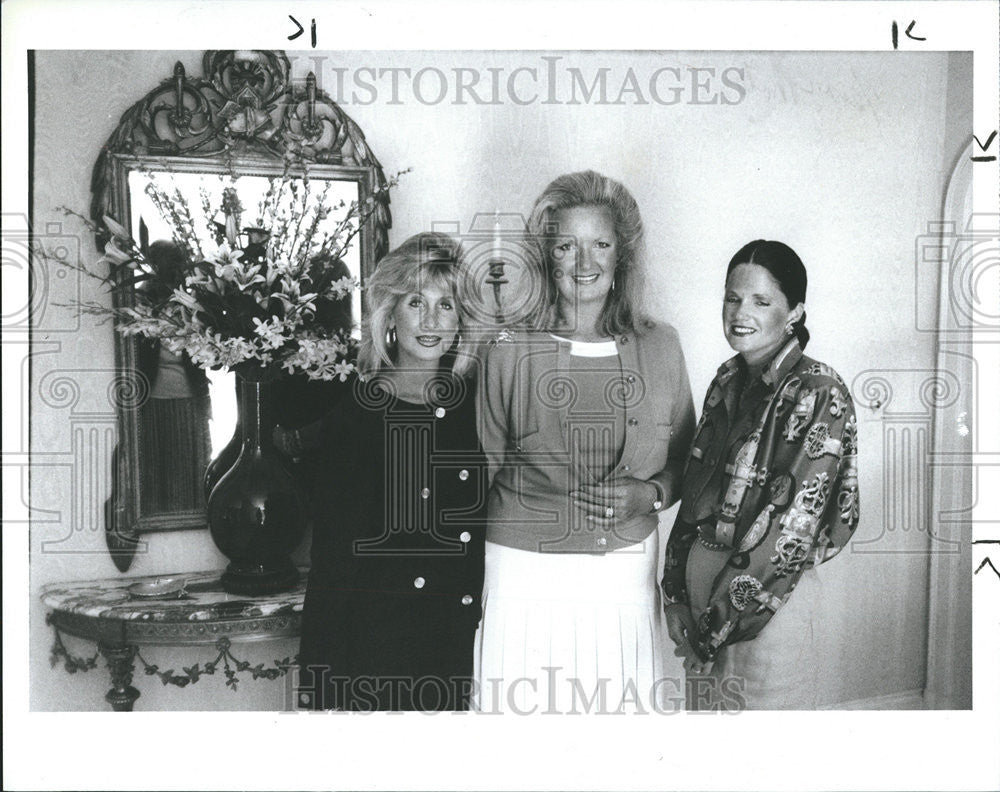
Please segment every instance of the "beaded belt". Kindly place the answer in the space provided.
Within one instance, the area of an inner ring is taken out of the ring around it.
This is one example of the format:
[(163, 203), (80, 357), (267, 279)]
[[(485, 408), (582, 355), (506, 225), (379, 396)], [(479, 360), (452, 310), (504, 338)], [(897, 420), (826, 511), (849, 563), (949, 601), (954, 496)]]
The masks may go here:
[[(732, 549), (734, 545), (733, 540), (733, 533), (731, 529), (726, 533), (725, 528), (734, 529), (734, 525), (730, 523), (724, 523), (720, 522), (714, 524), (710, 523), (704, 523), (698, 526), (698, 540), (705, 547), (712, 550)], [(725, 529), (721, 532), (719, 530), (720, 526)]]

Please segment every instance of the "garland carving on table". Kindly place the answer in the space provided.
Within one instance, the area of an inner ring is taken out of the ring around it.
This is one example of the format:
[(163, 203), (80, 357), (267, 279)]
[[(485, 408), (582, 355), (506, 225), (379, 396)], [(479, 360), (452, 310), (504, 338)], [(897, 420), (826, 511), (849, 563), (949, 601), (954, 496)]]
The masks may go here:
[(202, 665), (198, 663), (188, 667), (182, 667), (183, 674), (177, 674), (171, 669), (162, 672), (158, 666), (147, 662), (137, 650), (136, 655), (142, 665), (147, 676), (156, 675), (164, 685), (171, 684), (180, 687), (196, 683), (202, 675), (214, 675), (218, 669), (218, 665), (221, 661), (226, 679), (225, 684), (235, 692), (238, 688), (238, 674), (250, 672), (253, 680), (261, 679), (274, 680), (285, 675), (297, 664), (298, 658), (286, 658), (273, 661), (273, 667), (265, 668), (263, 662), (253, 666), (248, 662), (237, 658), (230, 652), (231, 642), (227, 637), (222, 637), (216, 641), (215, 646), (219, 653), (214, 659)]
[[(164, 685), (174, 685), (182, 688), (195, 683), (203, 676), (216, 674), (221, 663), (226, 680), (225, 684), (235, 692), (238, 688), (240, 674), (250, 673), (252, 680), (264, 679), (274, 680), (286, 675), (294, 667), (298, 665), (298, 656), (274, 660), (271, 666), (265, 667), (264, 662), (253, 665), (234, 656), (231, 651), (232, 644), (229, 638), (221, 637), (213, 644), (218, 653), (213, 660), (182, 668), (183, 673), (178, 674), (172, 669), (160, 670), (159, 665), (148, 663), (136, 647), (134, 654), (141, 664), (147, 676), (157, 676)], [(53, 626), (55, 637), (50, 653), (50, 664), (53, 668), (61, 662), (68, 673), (85, 672), (96, 668), (99, 651), (92, 657), (78, 657), (69, 652), (64, 643), (59, 629)], [(47, 623), (52, 624), (51, 618), (47, 616)]]
[[(95, 652), (94, 656), (89, 658), (79, 657), (72, 655), (65, 646), (58, 628), (54, 627), (55, 638), (54, 643), (50, 651), (50, 667), (54, 668), (62, 661), (67, 672), (73, 674), (78, 671), (85, 672), (96, 667), (99, 652)], [(50, 613), (46, 618), (46, 624), (52, 624), (52, 618)]]

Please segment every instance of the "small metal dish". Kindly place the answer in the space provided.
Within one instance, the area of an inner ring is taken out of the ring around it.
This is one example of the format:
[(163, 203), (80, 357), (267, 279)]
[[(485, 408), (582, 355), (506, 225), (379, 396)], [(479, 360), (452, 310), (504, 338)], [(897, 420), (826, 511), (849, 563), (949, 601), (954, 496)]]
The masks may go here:
[(127, 589), (130, 596), (140, 599), (173, 599), (185, 596), (186, 579), (179, 577), (164, 577), (146, 581), (141, 581), (130, 585)]

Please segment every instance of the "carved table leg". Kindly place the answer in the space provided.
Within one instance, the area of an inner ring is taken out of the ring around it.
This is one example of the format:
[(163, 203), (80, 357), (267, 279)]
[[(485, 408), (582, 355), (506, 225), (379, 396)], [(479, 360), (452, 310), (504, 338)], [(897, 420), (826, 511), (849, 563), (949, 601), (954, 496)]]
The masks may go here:
[(132, 711), (134, 702), (140, 695), (139, 691), (131, 685), (134, 668), (133, 660), (137, 649), (133, 646), (115, 646), (99, 643), (99, 650), (107, 661), (110, 672), (112, 685), (105, 698), (112, 706), (115, 712), (127, 712)]

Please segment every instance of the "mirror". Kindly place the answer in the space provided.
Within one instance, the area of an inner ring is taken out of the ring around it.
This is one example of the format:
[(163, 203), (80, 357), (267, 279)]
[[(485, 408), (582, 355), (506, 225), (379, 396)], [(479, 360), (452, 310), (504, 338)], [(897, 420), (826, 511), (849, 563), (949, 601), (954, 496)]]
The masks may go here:
[[(207, 51), (202, 59), (205, 78), (188, 78), (184, 65), (178, 61), (171, 76), (128, 109), (101, 153), (94, 170), (91, 214), (96, 222), (106, 215), (121, 223), (141, 245), (152, 266), (171, 267), (172, 227), (146, 189), (152, 180), (181, 196), (199, 222), (198, 235), (237, 234), (246, 246), (257, 229), (268, 227), (261, 213), (274, 183), (294, 182), (301, 198), (309, 189), (314, 202), (321, 193), (331, 212), (322, 222), (333, 228), (346, 217), (352, 202), (371, 206), (352, 245), (338, 257), (348, 273), (363, 285), (375, 262), (386, 252), (390, 217), (385, 175), (356, 124), (316, 86), (312, 74), (293, 84), (289, 60), (283, 53), (271, 51)], [(127, 571), (144, 532), (206, 528), (204, 480), (207, 465), (232, 440), (235, 424), (234, 375), (223, 371), (204, 371), (146, 338), (115, 334), (118, 376), (128, 384), (119, 400), (118, 443), (112, 459), (112, 492), (104, 510), (108, 548), (120, 571)], [(300, 415), (286, 417), (289, 424), (310, 422), (336, 383), (310, 382), (303, 377), (290, 377), (281, 386), (293, 390)], [(356, 290), (348, 313), (356, 328), (364, 310), (362, 290)], [(129, 306), (131, 297), (127, 290), (115, 290), (115, 305)], [(239, 199), (224, 206), (223, 190)]]

